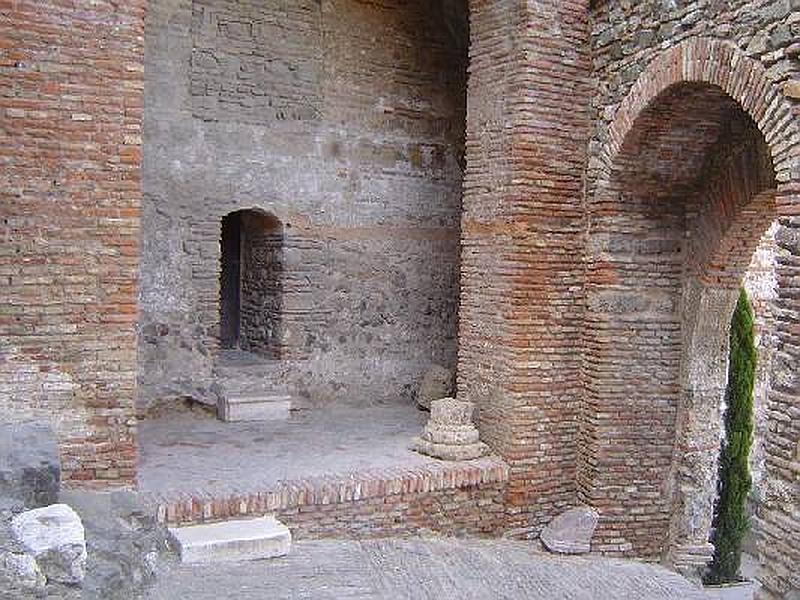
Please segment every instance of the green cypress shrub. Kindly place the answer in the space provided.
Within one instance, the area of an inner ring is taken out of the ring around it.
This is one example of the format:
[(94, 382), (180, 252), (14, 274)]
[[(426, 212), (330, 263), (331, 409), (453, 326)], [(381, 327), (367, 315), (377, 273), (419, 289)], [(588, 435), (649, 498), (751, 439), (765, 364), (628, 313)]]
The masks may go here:
[(725, 396), (726, 408), (724, 417), (725, 437), (720, 454), (718, 496), (714, 518), (712, 540), (715, 547), (715, 552), (706, 576), (706, 582), (713, 584), (738, 581), (743, 540), (749, 528), (746, 503), (752, 484), (749, 468), (749, 458), (753, 433), (753, 389), (757, 354), (754, 342), (753, 323), (753, 314), (746, 292), (742, 288), (732, 320), (730, 335), (730, 353), (727, 388)]

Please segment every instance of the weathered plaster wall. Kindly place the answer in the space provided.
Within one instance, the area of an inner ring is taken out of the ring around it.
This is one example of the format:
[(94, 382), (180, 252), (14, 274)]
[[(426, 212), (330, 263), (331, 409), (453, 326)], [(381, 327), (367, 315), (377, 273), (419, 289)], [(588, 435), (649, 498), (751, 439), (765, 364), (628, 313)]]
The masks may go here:
[(466, 8), (455, 2), (325, 0), (317, 1), (150, 0), (146, 27), (144, 196), (139, 375), (141, 407), (154, 399), (190, 396), (208, 402), (217, 341), (220, 218), (229, 211), (256, 207), (277, 217), (284, 227), (281, 339), (285, 357), (298, 363), (289, 370), (290, 385), (318, 401), (372, 402), (410, 398), (430, 362), (455, 367), (459, 260), (458, 252), (465, 100)]
[(136, 460), (134, 402), (136, 357), (135, 334), (140, 192), (139, 181), (142, 96), (142, 33), (145, 2), (66, 3), (46, 1), (4, 3), (0, 20), (0, 322), (0, 420), (37, 419), (49, 421), (59, 435), (63, 475), (68, 482), (89, 485), (130, 485), (133, 480)]

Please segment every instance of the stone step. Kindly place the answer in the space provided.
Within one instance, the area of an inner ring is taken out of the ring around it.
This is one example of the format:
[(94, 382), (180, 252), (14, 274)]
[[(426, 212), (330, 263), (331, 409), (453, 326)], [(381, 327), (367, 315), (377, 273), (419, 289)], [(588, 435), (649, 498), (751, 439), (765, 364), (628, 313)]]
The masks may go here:
[(218, 417), (225, 422), (282, 420), (288, 419), (291, 408), (291, 397), (287, 395), (267, 394), (241, 395), (225, 394), (219, 398), (217, 408)]
[(289, 553), (291, 545), (291, 533), (285, 525), (272, 516), (251, 519), (227, 521), (219, 523), (173, 528), (169, 529), (170, 538), (177, 549), (183, 563), (203, 563), (265, 559), (283, 556)]
[(247, 395), (255, 395), (249, 392), (256, 392), (271, 395), (281, 395), (286, 393), (285, 386), (276, 385), (272, 380), (259, 379), (237, 378), (235, 379), (219, 379), (219, 387), (224, 393), (238, 395), (244, 394)]

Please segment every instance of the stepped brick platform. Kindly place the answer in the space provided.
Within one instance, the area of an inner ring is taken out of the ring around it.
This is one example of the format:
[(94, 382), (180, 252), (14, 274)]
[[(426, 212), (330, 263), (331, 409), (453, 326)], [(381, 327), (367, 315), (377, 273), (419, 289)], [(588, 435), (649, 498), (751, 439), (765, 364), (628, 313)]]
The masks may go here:
[(155, 506), (160, 521), (173, 526), (224, 521), (228, 519), (274, 515), (290, 528), (295, 538), (332, 537), (366, 537), (431, 531), (449, 534), (501, 535), (506, 520), (503, 502), (510, 470), (502, 460), (491, 456), (469, 461), (445, 462), (417, 454), (410, 449), (411, 438), (420, 431), (427, 415), (412, 407), (377, 407), (366, 409), (337, 408), (296, 415), (286, 422), (229, 423), (189, 416), (141, 423), (142, 454), (139, 487), (146, 499)]

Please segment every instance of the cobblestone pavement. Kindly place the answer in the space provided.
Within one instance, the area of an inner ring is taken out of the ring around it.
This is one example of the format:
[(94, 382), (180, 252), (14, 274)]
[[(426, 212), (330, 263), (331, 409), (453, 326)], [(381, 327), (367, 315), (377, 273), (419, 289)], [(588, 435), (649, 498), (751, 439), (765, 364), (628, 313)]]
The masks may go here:
[(295, 542), (290, 556), (270, 561), (187, 566), (172, 563), (164, 566), (148, 600), (173, 600), (179, 598), (218, 600), (229, 598), (240, 600), (288, 599), (341, 600), (364, 599), (448, 599), (647, 600), (669, 599), (692, 600), (719, 598), (693, 586), (690, 582), (659, 566), (598, 557), (557, 557), (539, 552), (530, 543), (502, 540), (418, 539), (414, 538), (359, 541), (324, 540)]

